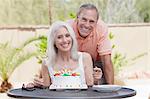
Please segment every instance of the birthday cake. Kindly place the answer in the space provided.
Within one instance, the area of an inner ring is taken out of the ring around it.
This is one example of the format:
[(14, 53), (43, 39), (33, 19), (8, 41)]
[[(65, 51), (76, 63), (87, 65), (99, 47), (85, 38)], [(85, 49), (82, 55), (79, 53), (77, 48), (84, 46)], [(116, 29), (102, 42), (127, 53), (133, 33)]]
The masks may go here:
[(50, 89), (87, 89), (87, 85), (86, 84), (82, 84), (81, 77), (80, 73), (74, 72), (70, 70), (64, 69), (65, 70), (58, 71), (56, 72), (55, 70), (53, 78), (52, 83), (50, 86)]

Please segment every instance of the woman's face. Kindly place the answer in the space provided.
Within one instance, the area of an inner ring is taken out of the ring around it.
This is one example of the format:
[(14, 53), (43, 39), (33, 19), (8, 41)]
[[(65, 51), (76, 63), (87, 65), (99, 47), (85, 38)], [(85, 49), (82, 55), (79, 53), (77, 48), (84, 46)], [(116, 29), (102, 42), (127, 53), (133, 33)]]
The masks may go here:
[(55, 39), (55, 43), (56, 47), (58, 50), (59, 51), (65, 52), (70, 51), (70, 50), (72, 46), (72, 39), (70, 35), (70, 34), (65, 27), (63, 27), (59, 28), (56, 32), (57, 32)]

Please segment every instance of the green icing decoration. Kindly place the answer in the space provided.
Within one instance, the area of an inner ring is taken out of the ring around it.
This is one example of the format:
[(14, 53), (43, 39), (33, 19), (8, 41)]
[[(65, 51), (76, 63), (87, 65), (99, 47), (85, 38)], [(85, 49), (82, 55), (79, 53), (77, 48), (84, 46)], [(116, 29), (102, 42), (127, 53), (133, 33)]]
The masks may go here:
[(64, 76), (70, 76), (70, 75), (65, 73), (65, 74), (62, 75)]

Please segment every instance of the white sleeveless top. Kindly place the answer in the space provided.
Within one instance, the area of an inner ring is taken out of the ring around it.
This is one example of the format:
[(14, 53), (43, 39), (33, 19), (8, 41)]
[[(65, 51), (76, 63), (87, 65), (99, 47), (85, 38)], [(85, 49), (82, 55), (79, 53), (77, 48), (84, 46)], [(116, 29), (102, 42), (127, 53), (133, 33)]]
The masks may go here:
[(54, 71), (52, 67), (50, 66), (48, 66), (48, 68), (50, 76), (52, 83), (50, 86), (50, 89), (87, 89), (87, 85), (85, 80), (85, 76), (83, 62), (83, 57), (81, 52), (79, 52), (78, 67), (74, 70), (71, 71), (71, 69), (63, 69), (59, 71)]

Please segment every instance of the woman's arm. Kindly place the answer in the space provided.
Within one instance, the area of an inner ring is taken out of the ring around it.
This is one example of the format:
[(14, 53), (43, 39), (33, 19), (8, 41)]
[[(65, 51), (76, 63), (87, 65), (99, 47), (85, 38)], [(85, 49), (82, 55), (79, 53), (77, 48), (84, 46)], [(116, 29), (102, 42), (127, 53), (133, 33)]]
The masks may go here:
[(84, 52), (83, 55), (83, 62), (85, 74), (85, 79), (88, 86), (92, 86), (94, 81), (93, 78), (93, 66), (92, 59), (90, 55), (90, 54)]
[(41, 71), (43, 82), (43, 86), (46, 87), (50, 86), (50, 81), (51, 83), (50, 78), (48, 70), (48, 67), (46, 65), (42, 64)]
[(48, 87), (49, 86), (51, 81), (50, 80), (48, 69), (46, 65), (44, 64), (42, 64), (39, 74), (40, 75), (36, 75), (33, 82), (29, 83), (25, 86), (27, 88), (38, 87), (45, 86), (43, 87)]

